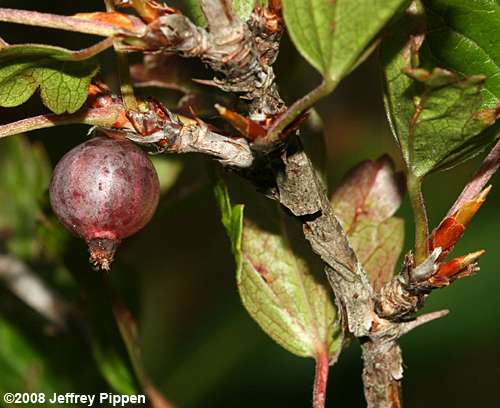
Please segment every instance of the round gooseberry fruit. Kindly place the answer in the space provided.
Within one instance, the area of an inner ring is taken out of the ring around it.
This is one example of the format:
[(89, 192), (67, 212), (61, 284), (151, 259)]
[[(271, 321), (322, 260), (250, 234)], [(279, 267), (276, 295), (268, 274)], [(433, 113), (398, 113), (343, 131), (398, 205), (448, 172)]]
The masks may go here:
[(51, 206), (61, 223), (73, 233), (86, 241), (89, 248), (91, 263), (99, 268), (108, 269), (120, 241), (141, 229), (151, 218), (157, 206), (159, 198), (159, 182), (157, 174), (147, 155), (131, 141), (103, 136), (97, 136), (75, 147), (64, 156), (55, 167), (49, 190)]

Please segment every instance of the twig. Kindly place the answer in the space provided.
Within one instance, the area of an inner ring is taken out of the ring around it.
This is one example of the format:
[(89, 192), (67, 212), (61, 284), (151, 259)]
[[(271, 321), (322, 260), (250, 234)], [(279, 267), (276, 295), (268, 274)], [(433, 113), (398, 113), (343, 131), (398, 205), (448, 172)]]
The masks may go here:
[(4, 39), (0, 37), (0, 49), (3, 48), (8, 47), (9, 45)]
[(210, 31), (218, 35), (224, 31), (230, 32), (234, 31), (235, 26), (233, 24), (237, 19), (235, 15), (233, 15), (232, 8), (230, 2), (226, 0), (200, 0), (200, 6), (205, 17)]
[(0, 138), (6, 137), (29, 131), (57, 126), (76, 124), (84, 124), (100, 126), (111, 126), (117, 120), (120, 112), (124, 109), (120, 106), (113, 105), (105, 108), (85, 109), (76, 113), (60, 115), (52, 114), (47, 114), (21, 120), (0, 126)]
[(289, 145), (289, 149), (282, 155), (283, 169), (276, 174), (276, 178), (279, 192), (278, 201), (302, 220), (304, 233), (314, 252), (318, 254), (326, 264), (325, 270), (330, 283), (335, 293), (337, 305), (348, 331), (358, 337), (363, 337), (369, 335), (372, 324), (373, 299), (373, 292), (367, 276), (350, 245), (347, 237), (333, 211), (324, 189), (311, 162), (299, 143)]
[[(200, 3), (208, 23), (208, 30), (198, 27), (183, 15), (177, 13), (162, 16), (148, 26), (148, 32), (144, 39), (152, 49), (162, 51), (166, 53), (176, 53), (182, 57), (193, 58), (199, 58), (222, 76), (212, 80), (210, 84), (228, 92), (238, 93), (242, 98), (250, 101), (251, 118), (262, 120), (284, 110), (284, 104), (279, 95), (274, 79), (274, 73), (271, 66), (277, 56), (277, 52), (267, 54), (265, 50), (258, 49), (254, 40), (262, 28), (261, 15), (254, 15), (257, 20), (254, 24), (244, 22), (232, 14), (229, 2), (218, 0), (205, 0)], [(278, 24), (273, 32), (278, 39), (282, 29), (282, 25)]]
[(64, 16), (33, 11), (11, 9), (7, 8), (0, 8), (0, 21), (35, 26), (45, 27), (77, 32), (97, 35), (106, 37), (119, 35), (137, 37), (141, 37), (145, 34), (146, 26), (137, 19), (134, 19), (134, 27), (125, 28), (118, 25), (105, 22), (85, 19), (76, 17)]
[(0, 138), (38, 129), (71, 124), (86, 124), (115, 129), (115, 131), (123, 131), (128, 138), (136, 142), (147, 145), (161, 144), (161, 150), (170, 153), (199, 153), (206, 154), (214, 158), (226, 166), (238, 168), (248, 168), (254, 163), (254, 156), (247, 141), (241, 137), (237, 139), (225, 136), (212, 131), (202, 122), (196, 122), (191, 120), (189, 124), (183, 123), (171, 116), (156, 133), (149, 136), (144, 136), (136, 133), (133, 126), (125, 117), (125, 109), (122, 103), (117, 101), (102, 108), (87, 108), (74, 114), (60, 115), (48, 114), (26, 119), (0, 126)]
[(363, 380), (365, 397), (367, 402), (367, 408), (402, 408), (401, 387), (401, 381), (403, 377), (402, 358), (401, 348), (395, 340), (387, 339), (388, 340), (375, 342), (369, 341), (362, 343), (363, 370)]
[[(118, 68), (120, 87), (120, 91), (123, 102), (126, 109), (135, 111), (138, 110), (138, 103), (135, 97), (134, 90), (130, 74), (130, 70), (127, 55), (119, 49), (118, 41), (114, 40), (114, 48), (116, 56)], [(112, 0), (104, 0), (107, 12), (114, 12), (115, 10), (114, 4)]]
[(13, 255), (0, 255), (0, 277), (11, 291), (24, 302), (59, 328), (65, 328), (68, 309), (64, 301), (53, 291), (23, 262)]

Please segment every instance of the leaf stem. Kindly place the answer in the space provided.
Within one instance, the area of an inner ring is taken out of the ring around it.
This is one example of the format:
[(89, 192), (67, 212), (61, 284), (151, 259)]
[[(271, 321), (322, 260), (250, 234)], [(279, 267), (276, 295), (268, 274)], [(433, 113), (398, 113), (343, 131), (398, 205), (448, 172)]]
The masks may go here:
[(112, 37), (109, 37), (87, 48), (71, 52), (75, 61), (85, 60), (93, 57), (97, 55), (106, 50), (112, 46), (114, 41)]
[(288, 126), (303, 113), (312, 107), (319, 100), (330, 93), (335, 89), (337, 82), (324, 80), (321, 84), (303, 97), (298, 100), (287, 109), (276, 121), (269, 130), (266, 139), (269, 142), (277, 142), (279, 139), (281, 134), (285, 129)]
[[(132, 82), (130, 74), (130, 70), (127, 56), (124, 52), (118, 49), (118, 45), (115, 41), (114, 47), (116, 55), (117, 61), (120, 84), (120, 89), (123, 102), (127, 110), (138, 111), (138, 103), (136, 99)], [(112, 0), (105, 0), (105, 5), (108, 12), (116, 11)]]
[(414, 216), (415, 228), (415, 260), (417, 265), (423, 262), (428, 257), (429, 253), (428, 238), (429, 238), (428, 221), (427, 214), (421, 188), (422, 182), (421, 178), (415, 176), (408, 172), (407, 179), (407, 187), (410, 200)]
[(144, 0), (132, 0), (132, 3), (133, 7), (136, 11), (145, 21), (150, 22), (155, 20), (158, 16), (156, 12), (155, 13), (155, 9), (148, 5), (148, 3)]
[(327, 383), (329, 371), (329, 360), (327, 351), (323, 349), (316, 357), (316, 361), (315, 376), (313, 392), (313, 408), (325, 408)]
[(105, 37), (119, 35), (140, 36), (144, 35), (145, 25), (139, 26), (133, 29), (126, 29), (117, 25), (105, 22), (89, 20), (75, 17), (44, 13), (34, 11), (20, 10), (5, 8), (0, 8), (0, 21), (27, 25), (44, 27), (97, 35)]
[(138, 103), (134, 91), (130, 74), (130, 70), (127, 56), (124, 52), (120, 51), (115, 48), (119, 74), (120, 84), (120, 90), (122, 98), (124, 105), (127, 110), (138, 111)]

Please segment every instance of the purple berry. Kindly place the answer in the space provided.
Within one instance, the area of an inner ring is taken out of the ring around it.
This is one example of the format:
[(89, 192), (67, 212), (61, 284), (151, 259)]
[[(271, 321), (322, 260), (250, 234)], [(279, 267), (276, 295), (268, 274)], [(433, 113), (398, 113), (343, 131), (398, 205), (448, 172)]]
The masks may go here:
[(128, 140), (116, 139), (104, 136), (97, 136), (79, 145), (67, 153), (59, 162), (55, 168), (49, 190), (52, 208), (60, 221), (72, 232), (86, 241), (89, 247), (91, 263), (103, 269), (109, 269), (117, 246), (121, 240), (140, 230), (151, 218), (157, 206), (159, 198), (159, 183), (157, 174), (147, 155), (139, 148)]

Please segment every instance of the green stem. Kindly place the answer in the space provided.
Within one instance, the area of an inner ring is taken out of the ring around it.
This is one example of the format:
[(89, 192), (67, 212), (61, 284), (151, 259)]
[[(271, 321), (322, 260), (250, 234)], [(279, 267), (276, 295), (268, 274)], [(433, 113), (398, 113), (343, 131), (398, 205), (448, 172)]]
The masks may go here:
[(111, 302), (113, 314), (115, 318), (118, 328), (125, 345), (135, 374), (142, 387), (149, 382), (143, 367), (140, 347), (138, 343), (136, 322), (131, 313), (127, 308), (112, 285), (108, 272), (103, 269), (102, 274), (104, 286), (107, 292)]
[(410, 200), (414, 216), (415, 226), (415, 260), (417, 265), (423, 262), (429, 256), (429, 248), (428, 243), (429, 235), (427, 214), (421, 189), (422, 179), (408, 173), (407, 180), (407, 187)]
[(102, 270), (103, 283), (111, 302), (113, 314), (121, 336), (126, 348), (135, 375), (142, 389), (149, 399), (150, 406), (153, 408), (173, 408), (173, 405), (158, 391), (149, 378), (144, 368), (141, 349), (138, 335), (136, 322), (131, 312), (126, 306), (117, 292), (114, 288), (111, 282), (108, 271)]
[(149, 6), (145, 0), (132, 0), (132, 3), (133, 7), (140, 16), (148, 22), (153, 21), (156, 17), (156, 13), (154, 13), (154, 9), (153, 9)]
[[(119, 75), (121, 96), (125, 107), (127, 110), (138, 111), (138, 105), (137, 101), (135, 97), (134, 90), (132, 82), (130, 75), (130, 70), (127, 55), (123, 51), (119, 50), (117, 42), (115, 42), (114, 47), (116, 55)], [(116, 11), (112, 0), (105, 0), (105, 5), (108, 12)]]
[(134, 91), (131, 78), (127, 55), (121, 51), (115, 49), (118, 66), (120, 83), (120, 90), (122, 98), (124, 105), (127, 110), (138, 111), (138, 103)]
[(337, 82), (324, 80), (321, 84), (289, 107), (277, 120), (270, 129), (266, 138), (268, 142), (277, 142), (279, 139), (281, 134), (285, 129), (288, 126), (303, 113), (312, 107), (319, 100), (330, 93), (335, 89)]

